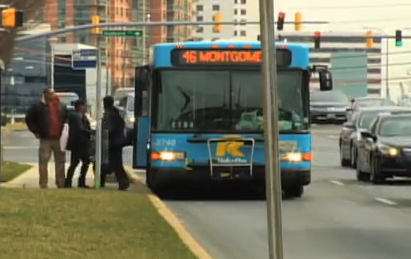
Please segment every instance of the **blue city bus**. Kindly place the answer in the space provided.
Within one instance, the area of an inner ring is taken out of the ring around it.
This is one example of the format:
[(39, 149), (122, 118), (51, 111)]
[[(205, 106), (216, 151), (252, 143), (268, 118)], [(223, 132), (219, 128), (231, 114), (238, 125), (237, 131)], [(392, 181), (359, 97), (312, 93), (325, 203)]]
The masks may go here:
[[(260, 42), (211, 41), (202, 42), (167, 43), (155, 45), (153, 51), (153, 64), (136, 68), (135, 105), (135, 124), (136, 134), (133, 163), (134, 168), (146, 169), (146, 183), (156, 193), (160, 195), (171, 190), (174, 182), (190, 184), (191, 181), (248, 181), (265, 185), (265, 148), (263, 130), (262, 95), (261, 50)], [(309, 50), (306, 46), (287, 43), (276, 43), (280, 138), (281, 171), (282, 189), (288, 197), (302, 197), (304, 186), (311, 182), (311, 166), (312, 150), (309, 115), (309, 79), (314, 70), (309, 65)], [(332, 89), (331, 75), (327, 68), (318, 69), (321, 90), (327, 91)]]

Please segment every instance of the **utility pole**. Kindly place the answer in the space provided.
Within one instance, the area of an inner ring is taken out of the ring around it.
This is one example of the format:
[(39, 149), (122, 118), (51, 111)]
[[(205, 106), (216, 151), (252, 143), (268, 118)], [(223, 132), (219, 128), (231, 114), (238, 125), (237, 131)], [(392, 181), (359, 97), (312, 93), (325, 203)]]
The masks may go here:
[(277, 81), (276, 57), (274, 27), (274, 0), (260, 0), (260, 14), (261, 46), (263, 59), (262, 68), (263, 82), (262, 86), (263, 100), (264, 129), (266, 156), (266, 165), (265, 169), (266, 179), (267, 210), (268, 236), (269, 259), (283, 259), (282, 221), (282, 207), (281, 209), (282, 197), (281, 180), (279, 154), (279, 138), (278, 115)]

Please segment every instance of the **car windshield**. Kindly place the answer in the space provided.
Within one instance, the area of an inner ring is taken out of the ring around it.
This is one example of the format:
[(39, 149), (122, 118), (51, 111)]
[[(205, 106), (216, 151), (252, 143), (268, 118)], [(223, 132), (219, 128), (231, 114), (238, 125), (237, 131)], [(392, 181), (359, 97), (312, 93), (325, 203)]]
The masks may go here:
[(76, 94), (64, 95), (56, 94), (59, 96), (60, 100), (60, 101), (69, 106), (72, 106), (74, 101), (78, 100), (79, 98)]
[(115, 100), (119, 100), (126, 96), (127, 94), (135, 92), (134, 91), (134, 89), (119, 89), (117, 90), (116, 90), (113, 96), (114, 101)]
[(125, 108), (129, 111), (134, 111), (134, 95), (133, 97), (129, 97), (127, 103), (127, 108)]
[(411, 117), (406, 116), (408, 117), (387, 118), (382, 121), (379, 132), (379, 135), (388, 137), (393, 136), (410, 136), (411, 134)]
[(347, 96), (341, 92), (339, 91), (328, 91), (330, 92), (313, 91), (310, 96), (310, 100), (313, 102), (327, 102), (344, 103), (349, 101)]
[[(159, 110), (157, 128), (161, 130), (186, 130), (209, 131), (262, 131), (263, 125), (261, 86), (261, 71), (186, 71), (170, 70), (161, 72), (161, 90), (158, 97)], [(278, 71), (278, 78), (279, 108), (280, 106), (279, 120), (280, 130), (302, 130), (309, 126), (302, 121), (308, 121), (307, 114), (304, 109), (302, 89), (303, 83), (303, 71)]]
[(381, 111), (367, 111), (362, 113), (359, 119), (359, 122), (358, 127), (361, 128), (365, 129), (369, 129), (371, 125), (375, 118), (377, 118), (378, 114), (383, 112)]

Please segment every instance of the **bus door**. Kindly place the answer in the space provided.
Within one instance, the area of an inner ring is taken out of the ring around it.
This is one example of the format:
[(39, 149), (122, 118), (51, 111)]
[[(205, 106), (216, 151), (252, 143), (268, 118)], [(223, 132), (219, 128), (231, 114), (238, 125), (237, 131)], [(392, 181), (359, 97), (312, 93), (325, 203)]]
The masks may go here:
[(147, 165), (147, 148), (148, 142), (150, 135), (150, 100), (151, 78), (152, 74), (150, 66), (140, 66), (136, 68), (135, 81), (135, 97), (134, 108), (135, 123), (134, 127), (135, 131), (134, 134), (135, 138), (133, 146), (133, 168), (145, 169)]

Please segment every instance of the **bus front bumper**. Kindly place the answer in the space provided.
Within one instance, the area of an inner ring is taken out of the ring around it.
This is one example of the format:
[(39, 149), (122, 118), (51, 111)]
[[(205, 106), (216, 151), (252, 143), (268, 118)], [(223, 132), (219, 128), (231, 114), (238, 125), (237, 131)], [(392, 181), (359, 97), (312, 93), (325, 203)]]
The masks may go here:
[[(213, 168), (213, 172), (211, 172), (210, 167), (198, 167), (185, 170), (186, 169), (159, 167), (150, 169), (153, 178), (162, 182), (193, 182), (216, 181), (258, 182), (265, 183), (265, 166), (254, 166), (251, 173), (249, 166), (245, 166), (243, 167), (221, 167)], [(311, 169), (281, 169), (281, 178), (282, 186), (295, 185), (308, 185), (311, 181)]]

